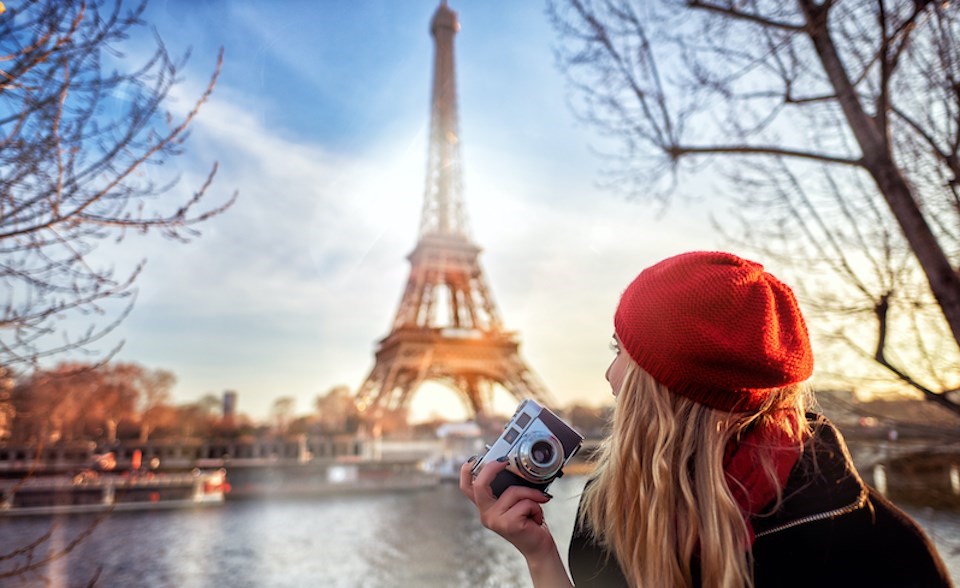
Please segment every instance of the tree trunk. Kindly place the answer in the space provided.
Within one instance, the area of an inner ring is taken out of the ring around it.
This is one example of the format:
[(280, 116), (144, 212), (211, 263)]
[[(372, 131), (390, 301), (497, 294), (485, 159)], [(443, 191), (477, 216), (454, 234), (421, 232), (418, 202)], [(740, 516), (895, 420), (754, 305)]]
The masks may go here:
[(960, 345), (960, 279), (954, 270), (918, 206), (910, 189), (892, 161), (887, 156), (886, 161), (873, 162), (868, 157), (867, 166), (902, 229), (928, 280), (931, 289), (947, 321), (956, 340)]
[(827, 12), (810, 0), (798, 0), (807, 20), (809, 35), (852, 131), (861, 149), (864, 166), (871, 175), (897, 221), (928, 280), (929, 285), (959, 346), (960, 344), (960, 280), (922, 213), (909, 187), (892, 158), (888, 142), (872, 119), (865, 111), (841, 61), (827, 26)]

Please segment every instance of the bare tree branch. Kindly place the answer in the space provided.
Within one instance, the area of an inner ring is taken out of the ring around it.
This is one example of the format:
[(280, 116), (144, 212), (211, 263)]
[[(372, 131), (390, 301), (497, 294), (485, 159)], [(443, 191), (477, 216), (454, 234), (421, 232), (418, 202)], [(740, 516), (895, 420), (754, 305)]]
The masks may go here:
[(750, 13), (734, 8), (732, 4), (722, 5), (696, 0), (688, 0), (687, 5), (692, 8), (716, 12), (724, 16), (743, 20), (760, 25), (766, 28), (775, 28), (795, 32), (800, 32), (804, 30), (805, 25), (801, 22), (796, 24), (787, 22), (781, 22), (764, 16), (759, 14)]
[[(186, 241), (198, 234), (197, 226), (228, 209), (236, 199), (236, 193), (211, 204), (210, 189), (218, 168), (215, 162), (199, 189), (185, 195), (175, 181), (159, 182), (144, 168), (171, 160), (182, 152), (189, 128), (212, 94), (224, 61), (222, 48), (205, 89), (186, 114), (175, 118), (164, 106), (184, 61), (171, 58), (159, 37), (154, 50), (143, 63), (128, 65), (117, 49), (133, 31), (144, 28), (145, 0), (129, 9), (123, 0), (39, 0), (11, 7), (0, 22), (0, 242), (0, 274), (7, 300), (0, 306), (0, 366), (33, 365), (42, 358), (86, 346), (108, 335), (130, 311), (130, 303), (119, 307), (115, 302), (131, 297), (143, 263), (121, 276), (90, 260), (100, 244), (109, 239), (121, 240), (129, 229), (144, 233), (152, 230), (173, 241)], [(92, 319), (90, 328), (76, 336), (60, 332), (65, 317), (94, 317), (107, 314), (116, 318)]]
[(876, 350), (874, 357), (878, 363), (893, 373), (900, 379), (922, 393), (928, 399), (959, 415), (960, 415), (960, 406), (949, 400), (944, 393), (937, 393), (923, 386), (907, 374), (895, 366), (886, 358), (885, 353), (887, 330), (887, 317), (889, 309), (889, 292), (881, 298), (875, 310), (878, 323), (878, 337)]
[(761, 155), (781, 157), (791, 157), (822, 162), (849, 165), (861, 167), (863, 163), (862, 159), (855, 159), (839, 156), (835, 156), (807, 151), (782, 148), (771, 146), (736, 145), (726, 146), (678, 146), (668, 147), (666, 151), (671, 158), (675, 160), (687, 155)]
[(613, 151), (609, 184), (666, 204), (692, 171), (725, 174), (735, 225), (724, 227), (726, 237), (762, 250), (767, 258), (812, 274), (808, 303), (818, 309), (838, 333), (872, 331), (878, 304), (885, 292), (897, 292), (897, 310), (883, 349), (895, 347), (916, 373), (889, 370), (891, 353), (865, 355), (874, 362), (860, 370), (902, 382), (939, 381), (947, 389), (957, 388), (960, 374), (960, 179), (960, 5), (929, 0), (878, 0), (874, 2), (795, 1), (655, 0), (638, 4), (624, 0), (550, 0), (548, 13), (559, 39), (556, 59), (569, 78), (574, 112), (621, 148)]

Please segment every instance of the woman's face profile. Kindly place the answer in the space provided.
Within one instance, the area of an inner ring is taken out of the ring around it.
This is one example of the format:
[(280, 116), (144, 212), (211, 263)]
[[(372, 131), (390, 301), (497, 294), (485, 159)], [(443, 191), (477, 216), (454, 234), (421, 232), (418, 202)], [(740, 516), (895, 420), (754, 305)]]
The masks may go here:
[(614, 334), (610, 343), (611, 350), (615, 353), (615, 357), (606, 371), (605, 377), (610, 384), (613, 395), (617, 396), (622, 386), (629, 361), (628, 355), (622, 350), (619, 339)]

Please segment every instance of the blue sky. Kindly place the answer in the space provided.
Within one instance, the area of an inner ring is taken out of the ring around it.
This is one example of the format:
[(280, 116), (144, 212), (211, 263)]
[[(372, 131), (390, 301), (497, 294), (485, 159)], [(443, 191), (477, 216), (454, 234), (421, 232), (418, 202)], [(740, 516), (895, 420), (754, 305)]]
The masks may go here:
[[(211, 196), (217, 201), (238, 189), (239, 201), (229, 212), (203, 226), (203, 236), (184, 246), (152, 237), (129, 236), (119, 247), (101, 249), (122, 268), (147, 257), (134, 311), (114, 335), (126, 343), (118, 358), (172, 371), (179, 377), (173, 399), (183, 402), (231, 388), (239, 393), (239, 410), (259, 418), (267, 415), (274, 398), (294, 396), (298, 414), (309, 411), (316, 396), (341, 383), (356, 390), (372, 366), (376, 341), (386, 335), (409, 270), (405, 257), (415, 245), (424, 186), (433, 44), (427, 28), (437, 0), (328, 1), (154, 0), (146, 16), (174, 54), (193, 49), (172, 107), (186, 110), (211, 74), (219, 46), (226, 48), (223, 72), (211, 102), (201, 111), (184, 155), (155, 173), (180, 173), (179, 192), (196, 188), (214, 160), (221, 165)], [(473, 237), (484, 250), (481, 260), (506, 326), (520, 333), (522, 354), (560, 403), (607, 403), (610, 391), (602, 376), (611, 357), (607, 347), (618, 293), (642, 267), (679, 251), (719, 246), (699, 207), (679, 205), (660, 215), (648, 205), (596, 187), (603, 161), (592, 151), (600, 139), (570, 113), (563, 76), (554, 65), (551, 47), (554, 39), (541, 2), (451, 1), (463, 24), (455, 42), (466, 206)], [(428, 385), (412, 400), (415, 418), (435, 412), (458, 416), (454, 393)], [(131, 39), (132, 57), (150, 37)], [(499, 405), (508, 408), (515, 402), (502, 394)]]

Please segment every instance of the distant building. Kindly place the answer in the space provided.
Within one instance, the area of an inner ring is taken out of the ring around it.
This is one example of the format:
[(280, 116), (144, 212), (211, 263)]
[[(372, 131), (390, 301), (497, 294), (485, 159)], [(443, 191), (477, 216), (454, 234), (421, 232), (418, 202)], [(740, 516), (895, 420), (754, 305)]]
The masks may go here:
[(223, 396), (223, 420), (228, 423), (233, 421), (236, 416), (237, 396), (237, 392), (232, 390), (225, 390)]

